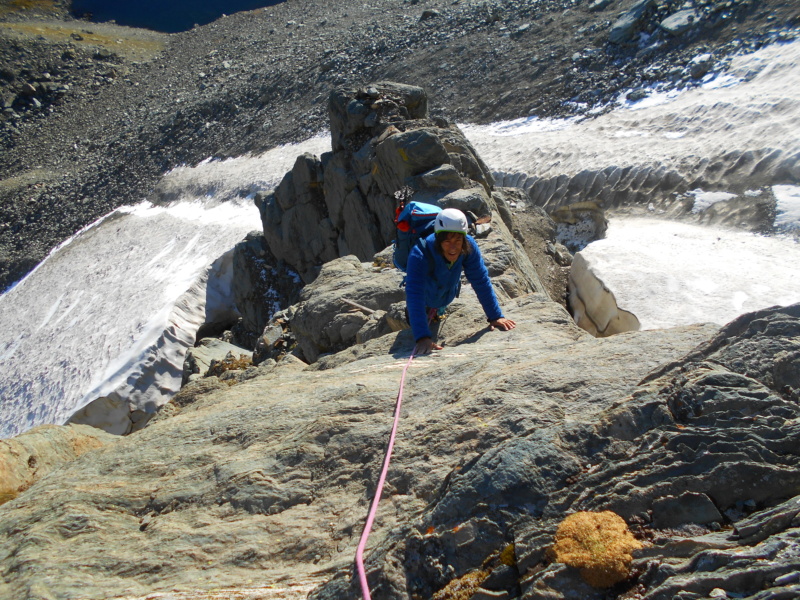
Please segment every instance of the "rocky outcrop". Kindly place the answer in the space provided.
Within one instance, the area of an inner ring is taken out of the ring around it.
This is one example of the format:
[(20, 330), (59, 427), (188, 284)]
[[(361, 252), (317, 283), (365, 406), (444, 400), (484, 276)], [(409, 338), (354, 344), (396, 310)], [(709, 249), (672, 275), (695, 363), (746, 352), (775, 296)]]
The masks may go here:
[(321, 265), (335, 258), (352, 254), (366, 262), (394, 240), (394, 215), (400, 200), (413, 199), (470, 210), (480, 216), (489, 216), (493, 207), (490, 195), (493, 184), (491, 174), (458, 127), (443, 120), (429, 118), (427, 96), (420, 87), (385, 82), (358, 89), (340, 89), (331, 93), (328, 106), (331, 125), (332, 151), (319, 158), (309, 154), (298, 157), (293, 168), (274, 191), (256, 196), (255, 201), (260, 211), (266, 240), (273, 255), (297, 271), (307, 284), (315, 279)]
[[(400, 433), (366, 560), (372, 593), (380, 598), (447, 597), (445, 590), (471, 585), (476, 597), (594, 599), (636, 594), (643, 598), (672, 598), (682, 590), (707, 597), (719, 589), (744, 598), (755, 589), (770, 599), (791, 596), (800, 560), (794, 541), (798, 533), (800, 384), (800, 305), (745, 315), (719, 331), (711, 325), (593, 337), (577, 327), (564, 309), (539, 291), (512, 297), (499, 282), (511, 270), (498, 268), (513, 257), (502, 217), (481, 243), (506, 313), (518, 323), (512, 332), (488, 331), (479, 303), (467, 286), (436, 331), (444, 351), (414, 360), (409, 370)], [(254, 590), (290, 580), (320, 600), (358, 597), (351, 561), (382, 461), (400, 374), (414, 343), (409, 331), (394, 331), (321, 357), (310, 367), (292, 355), (191, 382), (143, 429), (39, 479), (0, 509), (0, 566), (13, 575), (0, 581), (0, 597), (108, 598), (170, 591), (201, 595), (202, 591), (248, 584)], [(621, 516), (643, 548), (630, 551), (629, 577), (611, 589), (597, 588), (550, 550), (562, 519), (572, 512), (606, 513)], [(349, 257), (331, 262), (303, 292), (303, 303), (281, 314), (299, 326), (301, 309), (340, 320), (355, 304), (370, 310), (395, 302), (379, 290), (391, 291), (398, 274)], [(373, 279), (380, 280), (372, 292), (357, 295)]]
[[(404, 274), (396, 268), (386, 268), (380, 254), (370, 263), (362, 263), (353, 255), (325, 264), (315, 281), (304, 288), (298, 304), (290, 310), (289, 326), (298, 343), (303, 358), (308, 362), (315, 362), (323, 354), (329, 354), (408, 327), (404, 316), (405, 292), (402, 286)], [(545, 292), (545, 288), (525, 252), (498, 217), (478, 241), (497, 295), (501, 302), (529, 294)], [(473, 293), (465, 285), (461, 292), (465, 295)]]
[(317, 279), (303, 290), (298, 304), (293, 309), (290, 324), (292, 332), (296, 337), (303, 355), (308, 362), (315, 362), (321, 354), (339, 351), (355, 344), (357, 339), (364, 341), (392, 331), (386, 316), (392, 305), (404, 301), (405, 295), (401, 285), (403, 274), (396, 269), (383, 269), (368, 263), (362, 263), (354, 256), (349, 256), (324, 265)]
[[(212, 376), (188, 385), (177, 395), (174, 416), (155, 419), (146, 427), (87, 459), (67, 464), (4, 506), (0, 512), (0, 565), (14, 576), (0, 580), (0, 598), (43, 596), (93, 598), (142, 595), (163, 590), (190, 591), (248, 584), (254, 588), (277, 584), (278, 580), (324, 583), (340, 568), (347, 574), (381, 463), (401, 370), (414, 344), (409, 331), (385, 335), (319, 360), (313, 368), (291, 359), (260, 365), (249, 376), (224, 382)], [(446, 349), (434, 356), (417, 358), (410, 368), (400, 434), (368, 556), (371, 582), (380, 580), (385, 547), (407, 539), (409, 560), (418, 555), (422, 562), (412, 569), (418, 589), (436, 589), (511, 538), (499, 513), (517, 514), (521, 506), (535, 518), (546, 500), (584, 467), (550, 443), (561, 426), (578, 432), (577, 423), (593, 423), (613, 402), (628, 397), (653, 366), (674, 361), (713, 333), (710, 327), (693, 327), (596, 339), (576, 327), (565, 310), (540, 293), (503, 301), (504, 310), (519, 326), (511, 332), (489, 331), (477, 298), (464, 292), (438, 331)], [(427, 513), (437, 534), (432, 538), (415, 524)], [(430, 553), (438, 546), (460, 561), (452, 566)], [(329, 596), (344, 579), (337, 577), (324, 593)], [(388, 589), (381, 597), (406, 597)], [(528, 490), (516, 477), (523, 477), (535, 490)], [(43, 526), (54, 534), (36, 535)], [(405, 569), (402, 557), (391, 563)]]
[(45, 425), (34, 428), (12, 439), (0, 441), (0, 504), (10, 501), (23, 493), (38, 480), (65, 464), (92, 450), (100, 448), (118, 441), (119, 437), (87, 425), (76, 425), (60, 426)]
[[(374, 552), (370, 564), (370, 584), (390, 599), (430, 594), (450, 580), (481, 568), (492, 554), (513, 542), (515, 576), (500, 586), (486, 585), (497, 597), (598, 599), (633, 594), (649, 600), (679, 597), (792, 597), (797, 591), (800, 557), (795, 540), (800, 531), (797, 519), (800, 489), (798, 440), (800, 413), (798, 390), (774, 380), (783, 363), (797, 364), (800, 305), (761, 311), (741, 317), (685, 357), (651, 373), (632, 392), (592, 418), (513, 437), (471, 460), (466, 458), (412, 524), (389, 535)], [(613, 512), (632, 525), (646, 547), (633, 552), (632, 577), (611, 590), (586, 584), (579, 569), (555, 561), (549, 551), (563, 516), (578, 511)], [(345, 573), (311, 597), (315, 598), (345, 598), (357, 591), (357, 584)]]
[(194, 346), (188, 349), (184, 361), (182, 386), (190, 382), (206, 376), (214, 363), (222, 361), (229, 355), (238, 358), (243, 355), (250, 356), (250, 351), (219, 339), (213, 338), (203, 338)]
[[(511, 192), (493, 191), (491, 174), (458, 128), (439, 120), (428, 119), (428, 99), (422, 88), (392, 83), (380, 83), (360, 90), (344, 89), (332, 92), (329, 103), (333, 152), (319, 159), (309, 153), (298, 157), (293, 168), (271, 194), (256, 196), (269, 252), (298, 271), (309, 285), (289, 316), (281, 314), (276, 319), (287, 324), (303, 358), (312, 363), (321, 356), (406, 327), (399, 304), (404, 300), (401, 272), (383, 266), (391, 263), (389, 244), (394, 237), (394, 214), (399, 204), (412, 199), (471, 212), (478, 220), (487, 266), (500, 294), (507, 299), (546, 289), (519, 241), (510, 233), (515, 225), (506, 198)], [(271, 355), (280, 337), (289, 346), (283, 327), (270, 324), (259, 342), (258, 358)], [(339, 254), (347, 258), (331, 260)]]

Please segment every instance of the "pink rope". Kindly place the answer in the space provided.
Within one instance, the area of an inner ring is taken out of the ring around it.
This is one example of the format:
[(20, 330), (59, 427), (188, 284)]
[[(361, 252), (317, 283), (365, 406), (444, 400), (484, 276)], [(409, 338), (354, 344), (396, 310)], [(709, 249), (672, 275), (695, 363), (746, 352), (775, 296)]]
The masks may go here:
[(415, 355), (416, 346), (403, 369), (394, 415), (394, 421), (377, 488), (357, 550), (355, 558), (361, 587), (364, 600), (371, 600), (363, 559), (363, 555), (378, 507), (387, 474), (400, 416), (406, 373)]

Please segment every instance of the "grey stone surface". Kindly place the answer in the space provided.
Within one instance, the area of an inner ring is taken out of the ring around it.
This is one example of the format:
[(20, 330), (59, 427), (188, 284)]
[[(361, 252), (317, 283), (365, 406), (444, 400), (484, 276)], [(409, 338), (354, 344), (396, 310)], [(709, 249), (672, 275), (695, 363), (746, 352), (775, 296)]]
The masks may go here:
[(677, 527), (688, 523), (705, 524), (722, 522), (723, 518), (711, 499), (706, 494), (687, 492), (678, 496), (669, 496), (655, 500), (653, 504), (653, 526), (660, 529), (664, 528)]
[(614, 44), (622, 44), (632, 42), (642, 17), (647, 9), (654, 4), (655, 0), (637, 0), (613, 25), (608, 37), (609, 41)]
[(184, 360), (183, 379), (184, 386), (188, 382), (205, 376), (214, 360), (219, 361), (223, 360), (229, 353), (238, 358), (242, 355), (250, 356), (250, 351), (230, 343), (214, 338), (203, 338), (193, 347), (188, 349)]
[[(333, 368), (304, 370), (297, 362), (279, 363), (256, 377), (231, 385), (212, 377), (187, 387), (179, 395), (180, 410), (98, 452), (62, 467), (4, 506), (0, 512), (0, 565), (16, 576), (0, 581), (0, 597), (32, 597), (34, 588), (56, 597), (106, 598), (163, 591), (212, 589), (249, 581), (258, 586), (285, 577), (331, 579), (331, 573), (350, 573), (350, 563), (382, 458), (400, 373), (413, 343), (406, 331), (386, 335), (344, 352)], [(392, 564), (392, 582), (404, 571), (404, 560), (384, 562), (385, 548), (403, 545), (402, 531), (422, 520), (421, 531), (435, 527), (414, 556), (425, 562), (441, 560), (427, 546), (453, 548), (441, 556), (459, 556), (454, 568), (465, 569), (511, 541), (502, 512), (528, 511), (523, 484), (557, 486), (563, 477), (533, 457), (557, 457), (550, 431), (572, 421), (593, 422), (614, 399), (626, 397), (653, 366), (675, 359), (709, 335), (709, 328), (688, 328), (598, 340), (574, 327), (565, 311), (542, 295), (532, 294), (506, 301), (505, 309), (519, 324), (512, 332), (487, 331), (478, 302), (464, 297), (439, 332), (446, 350), (414, 361), (407, 384), (401, 431), (367, 560), (372, 580), (383, 580), (382, 565)], [(506, 460), (506, 481), (478, 475), (493, 459), (522, 453), (531, 448), (530, 473)], [(446, 558), (439, 576), (419, 570), (419, 590), (444, 585), (450, 572)], [(472, 480), (494, 493), (486, 510), (466, 483)], [(443, 502), (455, 507), (443, 522), (431, 518), (429, 503), (438, 516)], [(455, 538), (452, 529), (466, 520), (474, 524)], [(403, 597), (404, 592), (390, 592), (386, 597)], [(517, 491), (504, 500), (502, 490)], [(568, 466), (576, 461), (564, 453)]]
[[(491, 593), (526, 598), (602, 598), (606, 592), (584, 584), (579, 571), (547, 560), (547, 550), (562, 516), (578, 510), (613, 510), (651, 543), (635, 554), (633, 582), (648, 600), (691, 594), (708, 597), (716, 588), (741, 597), (753, 589), (770, 598), (790, 597), (797, 586), (800, 479), (800, 409), (785, 376), (776, 390), (775, 364), (796, 350), (800, 305), (749, 313), (721, 329), (698, 326), (594, 338), (574, 326), (562, 307), (535, 292), (503, 302), (518, 327), (510, 332), (487, 331), (477, 301), (468, 295), (458, 300), (438, 332), (446, 350), (412, 362), (395, 453), (366, 559), (370, 583), (382, 599), (429, 597), (452, 579), (489, 564)], [(169, 591), (195, 593), (248, 581), (256, 588), (287, 578), (321, 583), (312, 599), (352, 598), (358, 594), (350, 563), (381, 463), (400, 373), (413, 343), (406, 330), (372, 338), (309, 366), (292, 358), (266, 362), (249, 375), (225, 382), (213, 377), (187, 385), (174, 400), (175, 409), (154, 419), (145, 429), (67, 463), (37, 481), (0, 509), (0, 565), (15, 576), (0, 579), (0, 597), (106, 598)], [(495, 557), (512, 542), (516, 567), (502, 568)], [(342, 260), (354, 272), (370, 268), (355, 260)]]
[(688, 30), (699, 21), (699, 16), (694, 9), (684, 9), (672, 14), (660, 23), (660, 27), (672, 35), (680, 35)]
[(312, 362), (317, 360), (321, 354), (340, 351), (354, 344), (358, 333), (370, 320), (370, 315), (354, 307), (347, 300), (374, 311), (387, 311), (391, 305), (404, 299), (404, 291), (400, 286), (403, 274), (395, 269), (386, 270), (373, 267), (368, 263), (362, 263), (353, 255), (325, 264), (315, 281), (304, 289), (290, 321), (290, 326), (307, 361)]
[(353, 255), (366, 262), (394, 240), (394, 216), (401, 197), (471, 210), (480, 216), (489, 216), (494, 207), (489, 195), (493, 185), (492, 175), (458, 127), (443, 120), (428, 118), (427, 96), (422, 88), (391, 82), (378, 82), (362, 88), (343, 88), (331, 92), (328, 103), (333, 151), (319, 158), (309, 155), (302, 156), (273, 192), (256, 195), (255, 202), (260, 211), (265, 237), (273, 254), (299, 273), (305, 283), (314, 281), (322, 265), (338, 257)]

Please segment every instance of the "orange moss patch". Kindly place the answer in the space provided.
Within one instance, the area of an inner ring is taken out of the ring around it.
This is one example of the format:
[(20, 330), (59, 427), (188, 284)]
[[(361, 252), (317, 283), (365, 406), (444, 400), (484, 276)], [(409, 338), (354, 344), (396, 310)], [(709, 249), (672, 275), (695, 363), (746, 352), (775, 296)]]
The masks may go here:
[(598, 512), (579, 512), (569, 516), (559, 525), (555, 538), (555, 543), (550, 550), (551, 559), (580, 569), (582, 576), (586, 582), (595, 587), (606, 588), (626, 579), (629, 575), (632, 559), (631, 552), (642, 547), (641, 543), (635, 539), (622, 518), (610, 511)]
[(433, 595), (432, 600), (468, 600), (477, 591), (481, 584), (488, 576), (489, 572), (480, 570), (470, 572), (459, 578), (452, 580), (443, 588)]

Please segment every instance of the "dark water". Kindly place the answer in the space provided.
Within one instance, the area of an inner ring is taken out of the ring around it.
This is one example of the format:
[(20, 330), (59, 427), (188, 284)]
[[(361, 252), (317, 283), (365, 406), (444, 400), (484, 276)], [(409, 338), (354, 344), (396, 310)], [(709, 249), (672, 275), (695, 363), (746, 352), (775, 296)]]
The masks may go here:
[(72, 12), (79, 17), (90, 15), (90, 19), (97, 22), (115, 20), (118, 24), (172, 33), (190, 29), (196, 24), (202, 25), (213, 21), (226, 14), (280, 4), (284, 0), (72, 0)]

